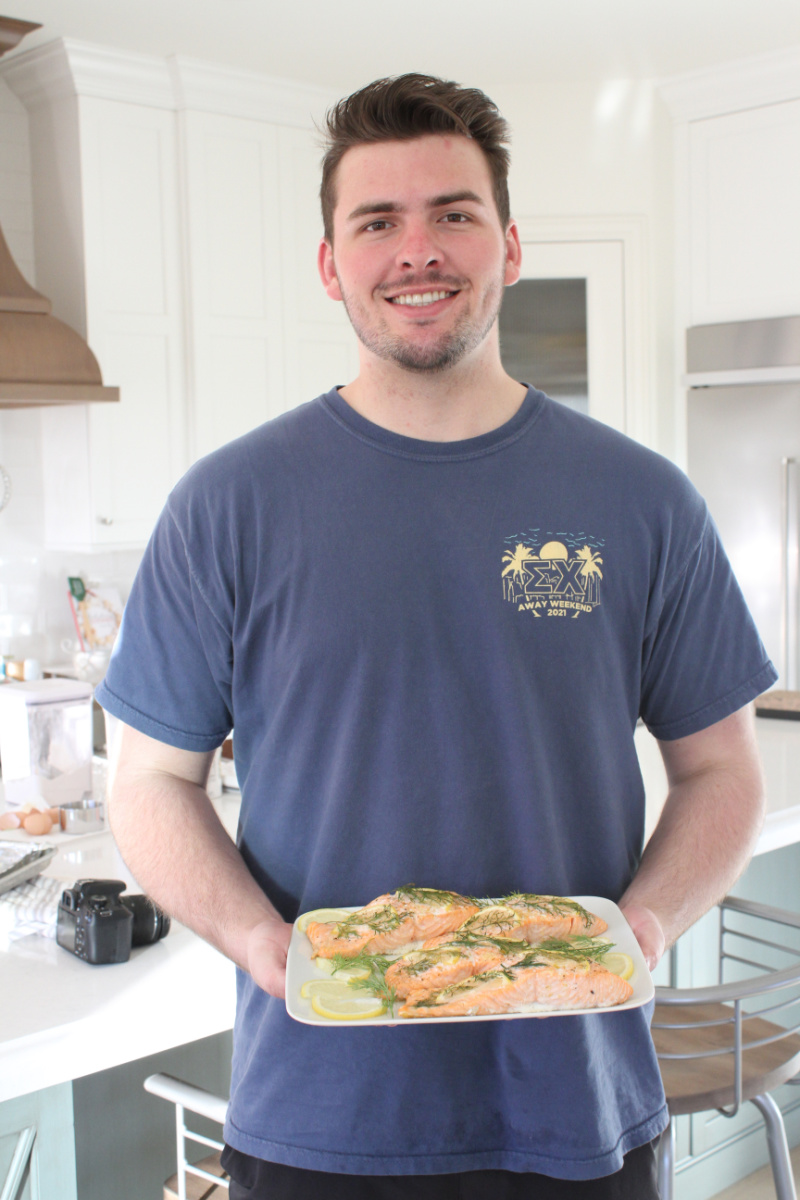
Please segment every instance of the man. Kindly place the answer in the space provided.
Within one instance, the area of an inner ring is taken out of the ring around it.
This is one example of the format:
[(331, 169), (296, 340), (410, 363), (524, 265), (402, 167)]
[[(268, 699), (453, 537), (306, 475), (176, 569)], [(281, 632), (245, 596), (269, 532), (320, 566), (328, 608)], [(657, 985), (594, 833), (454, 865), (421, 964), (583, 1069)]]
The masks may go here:
[[(508, 377), (500, 361), (497, 320), (503, 289), (520, 277), (520, 239), (508, 211), (506, 125), (483, 93), (421, 75), (365, 87), (332, 110), (322, 190), (325, 230), (318, 265), (328, 296), (344, 303), (361, 344), (357, 379), (279, 418), (196, 465), (171, 496), (142, 565), (100, 701), (126, 724), (112, 800), (112, 829), (138, 882), (171, 912), (239, 965), (231, 1109), (226, 1131), (232, 1199), (267, 1197), (655, 1198), (653, 1143), (667, 1120), (646, 1010), (532, 1020), (328, 1030), (291, 1022), (282, 1003), (289, 920), (316, 906), (359, 905), (406, 882), (492, 897), (512, 891), (609, 896), (620, 903), (652, 966), (674, 940), (727, 890), (747, 860), (762, 817), (762, 787), (748, 703), (775, 680), (700, 497), (666, 460)], [(663, 817), (643, 856), (643, 789), (632, 738), (640, 714), (660, 740), (671, 786)], [(238, 849), (227, 839), (203, 791), (211, 755), (233, 726), (242, 803)]]

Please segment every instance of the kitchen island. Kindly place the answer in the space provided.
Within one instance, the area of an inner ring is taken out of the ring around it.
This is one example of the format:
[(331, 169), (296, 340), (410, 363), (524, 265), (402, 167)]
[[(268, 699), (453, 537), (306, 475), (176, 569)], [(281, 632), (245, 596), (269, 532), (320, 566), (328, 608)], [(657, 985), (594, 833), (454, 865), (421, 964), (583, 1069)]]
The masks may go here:
[[(174, 1114), (166, 1103), (144, 1093), (140, 1082), (157, 1069), (179, 1075), (200, 1086), (227, 1094), (235, 997), (234, 965), (189, 930), (175, 923), (166, 937), (152, 945), (134, 948), (127, 963), (97, 966), (83, 962), (47, 938), (33, 934), (11, 943), (0, 954), (0, 1188), (21, 1130), (34, 1126), (37, 1181), (32, 1200), (98, 1200), (111, 1194), (118, 1200), (159, 1200), (164, 1179), (174, 1171)], [(43, 873), (71, 885), (79, 878), (113, 878), (126, 881), (129, 891), (141, 891), (121, 859), (109, 831), (76, 837), (60, 833), (40, 840), (56, 843), (59, 852)], [(216, 804), (228, 832), (234, 834), (239, 802), (238, 793), (227, 793)]]

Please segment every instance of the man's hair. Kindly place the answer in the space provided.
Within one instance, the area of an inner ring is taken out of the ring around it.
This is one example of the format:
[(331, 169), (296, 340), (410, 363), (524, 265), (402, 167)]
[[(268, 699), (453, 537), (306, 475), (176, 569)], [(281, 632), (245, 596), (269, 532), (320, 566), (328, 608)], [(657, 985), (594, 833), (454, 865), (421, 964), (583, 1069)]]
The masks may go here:
[(485, 155), (492, 180), (494, 197), (501, 224), (505, 230), (510, 218), (507, 178), (510, 158), (505, 145), (509, 140), (509, 127), (495, 105), (482, 91), (423, 74), (410, 73), (397, 77), (380, 79), (338, 102), (326, 115), (326, 151), (323, 161), (320, 195), (325, 236), (332, 241), (336, 170), (345, 152), (355, 145), (396, 140), (409, 140), (432, 134), (459, 134), (475, 141)]

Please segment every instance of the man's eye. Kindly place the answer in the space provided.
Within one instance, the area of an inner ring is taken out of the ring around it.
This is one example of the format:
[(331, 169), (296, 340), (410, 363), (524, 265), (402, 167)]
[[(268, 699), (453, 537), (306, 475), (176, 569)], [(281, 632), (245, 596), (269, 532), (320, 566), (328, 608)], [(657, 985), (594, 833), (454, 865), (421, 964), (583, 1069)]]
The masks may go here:
[(465, 223), (469, 221), (467, 214), (455, 212), (457, 213), (446, 213), (443, 220), (450, 223)]
[(384, 229), (389, 228), (390, 224), (387, 220), (381, 219), (372, 222), (365, 226), (365, 232), (380, 231)]

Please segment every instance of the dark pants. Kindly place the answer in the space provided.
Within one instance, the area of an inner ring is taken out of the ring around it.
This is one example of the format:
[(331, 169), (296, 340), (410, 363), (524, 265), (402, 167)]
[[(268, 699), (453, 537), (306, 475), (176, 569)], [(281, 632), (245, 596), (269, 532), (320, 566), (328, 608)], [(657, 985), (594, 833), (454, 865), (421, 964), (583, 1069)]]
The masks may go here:
[(222, 1161), (231, 1176), (230, 1200), (658, 1200), (655, 1143), (648, 1143), (626, 1154), (623, 1166), (618, 1172), (595, 1180), (575, 1181), (557, 1179), (533, 1173), (519, 1173), (501, 1170), (481, 1170), (447, 1174), (403, 1176), (369, 1175), (350, 1175), (301, 1169), (256, 1159), (226, 1147)]

